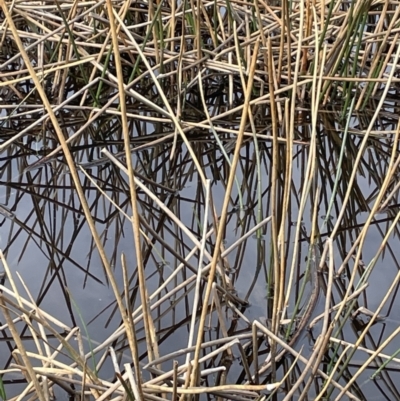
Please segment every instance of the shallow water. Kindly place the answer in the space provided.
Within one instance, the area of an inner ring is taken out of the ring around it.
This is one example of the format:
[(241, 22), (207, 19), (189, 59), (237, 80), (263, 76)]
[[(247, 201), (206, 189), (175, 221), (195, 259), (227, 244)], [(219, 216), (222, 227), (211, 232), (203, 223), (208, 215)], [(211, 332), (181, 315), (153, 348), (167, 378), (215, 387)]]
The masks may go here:
[[(34, 163), (39, 157), (17, 154), (18, 149), (12, 147), (2, 154), (1, 202), (4, 207), (0, 244), (15, 279), (18, 272), (41, 308), (70, 326), (78, 325), (94, 344), (103, 342), (120, 323), (120, 315), (113, 313), (115, 301), (83, 214), (67, 168), (55, 161), (21, 174), (21, 165)], [(200, 239), (204, 220), (204, 203), (203, 190), (195, 167), (188, 157), (187, 149), (180, 144), (177, 159), (172, 163), (168, 161), (170, 144), (132, 155), (132, 162), (148, 178), (172, 190), (168, 193), (162, 188), (146, 184), (178, 218), (188, 228)], [(249, 321), (269, 319), (272, 301), (268, 294), (271, 260), (271, 224), (267, 223), (262, 230), (260, 240), (253, 234), (225, 258), (227, 277), (239, 298), (249, 302), (249, 306), (240, 310)], [(258, 175), (254, 146), (245, 145), (242, 150), (236, 184), (233, 189), (224, 242), (225, 249), (239, 239), (263, 217), (268, 216), (271, 205), (270, 192), (271, 165), (268, 142), (262, 150), (261, 176)], [(120, 258), (122, 252), (127, 256), (129, 274), (132, 278), (133, 310), (141, 304), (137, 289), (136, 261), (130, 222), (80, 173), (80, 177), (107, 254), (114, 268), (115, 277), (122, 291), (123, 286)], [(182, 347), (187, 343), (188, 319), (193, 303), (192, 291), (188, 290), (184, 301), (177, 299), (174, 307), (170, 310), (167, 303), (152, 313), (160, 341), (160, 354), (164, 355)], [(149, 198), (139, 191), (140, 214), (163, 240), (182, 257), (192, 248), (192, 241)], [(394, 239), (388, 242), (393, 245), (377, 263), (369, 279), (369, 286), (358, 302), (374, 312), (398, 271)], [(206, 176), (213, 177), (211, 187), (216, 213), (221, 209), (229, 167), (213, 144), (193, 141), (192, 145), (203, 163)], [(151, 295), (177, 267), (178, 261), (156, 237), (153, 247), (144, 246), (147, 292)], [(298, 146), (295, 150), (296, 167), (293, 172), (291, 206), (285, 239), (288, 267), (292, 257), (298, 213), (298, 200), (303, 190), (304, 170), (308, 155), (307, 147)], [(127, 178), (115, 167), (109, 165), (91, 166), (88, 172), (126, 213), (130, 214)], [(357, 225), (363, 223), (369, 215), (359, 211), (361, 201), (354, 196), (350, 200), (348, 225), (334, 239), (334, 265), (339, 266), (358, 231)], [(323, 222), (333, 184), (323, 178), (330, 167), (328, 162), (313, 185), (322, 187), (317, 222), (321, 229), (321, 249), (330, 226), (335, 222), (337, 209), (342, 203), (340, 196), (336, 196), (327, 227)], [(303, 215), (297, 263), (299, 285), (305, 270), (311, 226), (313, 199), (311, 194)], [(365, 265), (372, 260), (382, 239), (386, 222), (372, 227), (368, 232), (362, 255)], [(372, 327), (366, 348), (376, 348), (395, 328), (384, 321)], [(236, 317), (228, 307), (224, 311), (229, 335), (249, 330), (245, 320)], [(399, 318), (395, 293), (381, 314), (396, 322)], [(215, 315), (207, 324), (206, 338), (215, 339), (223, 335)], [(359, 382), (363, 393), (378, 393), (377, 384), (364, 373)], [(343, 275), (334, 282), (333, 298), (337, 303), (349, 277)], [(360, 176), (359, 191), (367, 197), (376, 187)], [(142, 361), (146, 363), (143, 327), (139, 322), (137, 330)], [(357, 341), (354, 325), (346, 325), (342, 334), (347, 341)], [(228, 374), (229, 380), (237, 380), (242, 370), (236, 359)], [(312, 351), (312, 341), (304, 335), (298, 346), (306, 354)], [(290, 318), (300, 286), (296, 285), (289, 299), (288, 314)], [(7, 342), (3, 342), (0, 362), (4, 367), (8, 360)], [(325, 298), (322, 294), (313, 316), (323, 313)], [(171, 289), (191, 273), (187, 269), (184, 277), (180, 275), (166, 288)], [(76, 161), (88, 158), (86, 151), (75, 152)], [(112, 369), (106, 364), (103, 373), (104, 377), (112, 377)], [(313, 337), (317, 337), (322, 322), (314, 326)], [(245, 207), (241, 210), (238, 194), (239, 186)], [(197, 269), (198, 259), (192, 257), (188, 262)], [(389, 354), (397, 348), (393, 342), (385, 351)], [(390, 381), (385, 375), (397, 377), (398, 372), (390, 372), (381, 377)], [(370, 318), (360, 315), (356, 319), (365, 323)], [(167, 362), (163, 369), (171, 368)], [(100, 156), (93, 146), (95, 156)]]

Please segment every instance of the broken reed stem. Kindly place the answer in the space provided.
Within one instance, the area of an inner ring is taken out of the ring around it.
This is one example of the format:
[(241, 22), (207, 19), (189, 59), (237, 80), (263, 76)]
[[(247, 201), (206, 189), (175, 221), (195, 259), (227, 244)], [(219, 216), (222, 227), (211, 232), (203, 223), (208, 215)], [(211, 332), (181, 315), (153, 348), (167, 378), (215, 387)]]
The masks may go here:
[[(67, 343), (66, 339), (65, 339), (44, 319), (39, 317), (27, 310), (23, 308), (14, 302), (10, 299), (1, 294), (2, 299), (3, 303), (11, 306), (18, 311), (20, 311), (23, 315), (28, 316), (30, 320), (33, 320), (40, 324), (50, 332), (63, 346), (73, 360), (75, 364), (79, 366), (82, 372), (88, 372), (89, 377), (94, 383), (98, 383), (98, 380), (96, 376), (91, 370), (87, 368), (85, 361), (73, 347)], [(36, 358), (43, 359), (39, 354)]]
[[(293, 349), (289, 348), (287, 343), (277, 336), (271, 331), (269, 330), (258, 321), (253, 321), (253, 325), (257, 327), (257, 329), (264, 333), (273, 340), (277, 342), (281, 346), (284, 348), (296, 358), (303, 363), (306, 364), (308, 363), (308, 358), (303, 357), (301, 354)], [(348, 391), (345, 391), (346, 394), (350, 399), (360, 401), (359, 398), (352, 394)], [(324, 379), (328, 379), (329, 377), (325, 372), (320, 369), (316, 372), (324, 378)], [(332, 383), (340, 392), (344, 388), (338, 383), (332, 379)]]
[(4, 296), (0, 293), (0, 307), (6, 320), (8, 326), (11, 333), (16, 346), (22, 358), (23, 362), (28, 374), (29, 378), (35, 389), (40, 401), (47, 401), (42, 388), (38, 380), (35, 372), (28, 356), (24, 345), (20, 337), (11, 317), (9, 312), (9, 308), (4, 301)]

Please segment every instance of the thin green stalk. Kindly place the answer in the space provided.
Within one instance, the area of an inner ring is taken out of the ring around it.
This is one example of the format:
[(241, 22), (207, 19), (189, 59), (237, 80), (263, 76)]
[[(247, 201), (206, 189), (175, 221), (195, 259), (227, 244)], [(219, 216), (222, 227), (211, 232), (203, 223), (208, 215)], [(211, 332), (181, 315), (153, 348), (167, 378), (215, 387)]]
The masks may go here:
[(96, 376), (98, 376), (97, 368), (96, 363), (96, 359), (93, 350), (92, 342), (91, 341), (89, 332), (86, 324), (81, 313), (80, 309), (72, 296), (71, 292), (67, 288), (66, 290), (74, 308), (78, 314), (88, 342), (90, 352), (93, 365), (93, 371)]
[[(68, 22), (64, 15), (64, 14), (59, 4), (59, 0), (56, 0), (55, 3), (63, 21), (66, 29), (68, 33), (69, 38), (75, 53), (77, 60), (80, 60), (80, 54), (77, 46), (75, 41), (75, 37), (72, 31), (71, 30)], [(88, 84), (89, 80), (85, 70), (82, 65), (79, 62), (78, 66), (84, 80), (85, 84)], [(96, 96), (96, 94), (91, 87), (89, 87), (89, 91), (94, 101), (94, 103), (95, 107), (99, 107), (100, 103), (99, 104), (99, 100)]]

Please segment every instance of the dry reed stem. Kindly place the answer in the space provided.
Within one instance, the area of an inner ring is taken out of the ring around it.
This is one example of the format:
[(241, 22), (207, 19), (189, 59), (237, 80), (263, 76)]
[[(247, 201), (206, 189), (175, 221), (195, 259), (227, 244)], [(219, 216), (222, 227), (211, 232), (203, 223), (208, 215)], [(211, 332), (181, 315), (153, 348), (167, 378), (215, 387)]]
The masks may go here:
[[(206, 183), (205, 205), (203, 226), (202, 235), (201, 246), (199, 250), (200, 254), (199, 256), (198, 271), (196, 277), (196, 286), (193, 301), (192, 316), (189, 334), (188, 339), (188, 343), (187, 348), (190, 348), (193, 344), (195, 325), (196, 327), (196, 312), (198, 308), (199, 302), (201, 295), (201, 291), (200, 287), (202, 280), (202, 268), (204, 257), (207, 235), (207, 223), (209, 211), (210, 199), (210, 180), (207, 180)], [(189, 364), (190, 360), (190, 354), (188, 353), (186, 357), (186, 364)]]
[[(229, 199), (233, 184), (237, 163), (245, 126), (247, 119), (247, 113), (250, 100), (250, 96), (254, 74), (254, 70), (258, 46), (258, 40), (252, 59), (252, 64), (250, 70), (249, 79), (247, 86), (245, 100), (238, 138), (235, 149), (230, 173), (223, 204), (215, 246), (215, 251), (213, 255), (212, 262), (210, 269), (204, 300), (205, 305), (207, 305), (209, 300), (212, 286), (214, 279), (218, 261), (220, 257), (219, 251), (223, 236), (227, 210)], [(193, 362), (193, 370), (190, 382), (192, 387), (196, 385), (198, 381), (198, 370), (199, 354), (201, 346), (206, 315), (207, 311), (206, 308), (203, 308), (199, 324), (196, 347)]]
[[(128, 131), (128, 122), (126, 113), (126, 109), (124, 81), (121, 62), (117, 32), (114, 19), (114, 9), (111, 0), (106, 1), (112, 39), (116, 64), (119, 96), (120, 102), (122, 121), (122, 126), (128, 171), (129, 184), (131, 205), (132, 209), (132, 226), (134, 237), (135, 252), (139, 279), (139, 284), (141, 300), (143, 308), (143, 318), (144, 320), (148, 358), (151, 360), (158, 357), (158, 346), (154, 327), (149, 308), (149, 303), (144, 272), (143, 259), (141, 251), (139, 216), (133, 166), (130, 161), (130, 141)], [(137, 354), (137, 347), (133, 333), (134, 328), (130, 327), (131, 320), (125, 312), (120, 303), (120, 311), (123, 316), (124, 323), (127, 328), (126, 332), (131, 350), (132, 356)], [(119, 29), (124, 25), (119, 18)], [(140, 376), (138, 376), (139, 385), (141, 388)]]
[(136, 335), (136, 329), (134, 321), (132, 317), (131, 307), (130, 303), (129, 294), (129, 284), (128, 271), (126, 263), (125, 255), (123, 253), (121, 256), (121, 264), (123, 271), (125, 301), (127, 313), (127, 318), (129, 322), (129, 326), (124, 326), (125, 330), (129, 330), (131, 338), (131, 345), (133, 345), (132, 355), (133, 363), (135, 368), (136, 380), (133, 379), (133, 374), (131, 369), (127, 370), (133, 391), (136, 399), (140, 401), (144, 400), (142, 388), (142, 378), (139, 360), (139, 356), (138, 343)]
[[(182, 224), (182, 223), (153, 193), (151, 193), (149, 189), (134, 176), (136, 186), (137, 185), (141, 189), (152, 199), (157, 203), (161, 210), (163, 210), (182, 230), (193, 242), (197, 247), (201, 251), (202, 245), (186, 226)], [(103, 153), (119, 167), (120, 169), (126, 173), (128, 173), (126, 168), (112, 155), (105, 149), (103, 149)], [(212, 256), (204, 249), (204, 253), (207, 258), (212, 261)], [(221, 276), (225, 274), (220, 266), (218, 266), (218, 270)], [(229, 277), (224, 278), (229, 282)]]
[[(286, 343), (269, 330), (258, 321), (254, 321), (253, 324), (256, 327), (279, 344), (281, 346), (286, 349), (294, 356), (299, 360), (305, 364), (308, 364), (308, 359), (304, 357), (299, 353), (292, 349), (288, 347), (287, 343)], [(322, 370), (318, 369), (317, 373), (323, 377), (324, 379), (328, 379), (329, 376), (324, 372)], [(357, 400), (359, 401), (359, 398), (347, 391), (346, 394), (350, 399)], [(341, 391), (344, 388), (340, 384), (332, 380), (332, 384)]]
[[(355, 178), (355, 173), (362, 157), (362, 154), (366, 145), (368, 137), (368, 132), (372, 127), (375, 120), (378, 116), (379, 111), (382, 106), (384, 97), (382, 98), (368, 128), (367, 132), (360, 146), (354, 165), (349, 182), (349, 189), (353, 185)], [(374, 213), (371, 213), (368, 218), (366, 223), (361, 233), (357, 242), (361, 245), (358, 250), (356, 254), (355, 265), (357, 266), (360, 260), (360, 254), (367, 230), (371, 222), (374, 217)], [(339, 225), (342, 220), (345, 211), (345, 207), (349, 199), (350, 195), (350, 189), (346, 193), (341, 210), (338, 217), (337, 222), (331, 234), (331, 238), (334, 238), (338, 229)], [(341, 314), (349, 296), (352, 287), (356, 276), (356, 269), (354, 269), (350, 279), (346, 293), (344, 297), (343, 302), (341, 307), (337, 313), (337, 319)], [(396, 61), (400, 56), (400, 47), (399, 47), (396, 54)], [(375, 205), (375, 209), (378, 210), (380, 204), (376, 203)], [(392, 70), (391, 75), (392, 77), (394, 74), (394, 70)], [(385, 90), (387, 94), (388, 86)]]
[[(277, 311), (288, 305), (296, 277), (292, 274), (283, 300), (286, 264), (284, 256), (288, 253), (285, 220), (292, 211), (289, 206), (294, 165), (293, 145), (300, 144), (311, 159), (317, 159), (316, 132), (321, 107), (338, 98), (355, 97), (356, 109), (365, 107), (369, 100), (380, 97), (377, 110), (387, 105), (387, 98), (400, 80), (395, 75), (398, 56), (395, 52), (399, 31), (395, 26), (399, 11), (397, 2), (374, 1), (369, 8), (359, 2), (350, 11), (344, 2), (310, 4), (296, 1), (279, 7), (270, 5), (261, 0), (253, 4), (234, 1), (229, 3), (232, 15), (219, 13), (228, 3), (219, 1), (191, 1), (185, 9), (185, 3), (150, 3), (147, 11), (130, 7), (132, 3), (123, 1), (75, 2), (56, 4), (45, 2), (43, 7), (17, 0), (11, 3), (1, 2), (3, 8), (9, 6), (16, 26), (12, 31), (9, 16), (0, 26), (2, 45), (19, 37), (35, 68), (28, 68), (27, 58), (15, 69), (12, 64), (21, 61), (20, 53), (0, 61), (0, 70), (8, 69), (1, 77), (0, 87), (8, 90), (18, 100), (4, 106), (8, 116), (0, 116), (0, 122), (7, 124), (29, 115), (33, 119), (0, 145), (0, 150), (10, 149), (26, 138), (41, 136), (47, 141), (46, 120), (67, 110), (74, 113), (82, 111), (87, 118), (73, 134), (63, 127), (63, 147), (87, 144), (86, 133), (104, 119), (121, 119), (125, 138), (124, 152), (128, 161), (141, 150), (163, 142), (171, 162), (177, 158), (181, 138), (185, 139), (205, 189), (207, 169), (196, 147), (202, 138), (192, 138), (209, 130), (215, 135), (241, 143), (243, 136), (259, 141), (273, 142), (273, 160), (278, 161), (278, 144), (286, 144), (286, 166), (274, 171), (274, 180), (285, 170), (284, 182), (273, 188), (272, 195), (283, 191), (283, 218), (277, 228), (275, 206), (267, 210), (273, 219), (275, 268)], [(349, 191), (332, 231), (325, 233), (330, 247), (328, 292), (322, 332), (330, 334), (334, 327), (327, 325), (328, 315), (339, 308), (334, 324), (366, 287), (369, 274), (380, 252), (388, 248), (388, 237), (397, 227), (391, 226), (358, 289), (353, 288), (367, 231), (373, 226), (376, 213), (397, 197), (396, 175), (400, 160), (395, 153), (398, 143), (398, 130), (373, 131), (376, 114), (368, 127), (347, 131), (363, 138), (348, 185)], [(151, 327), (150, 313), (169, 300), (172, 305), (163, 313), (170, 313), (184, 297), (177, 293), (185, 288), (191, 295), (196, 278), (189, 260), (199, 249), (212, 262), (211, 267), (199, 262), (198, 278), (209, 275), (208, 292), (212, 291), (213, 299), (209, 306), (209, 292), (203, 304), (204, 315), (215, 309), (219, 322), (223, 323), (222, 308), (226, 305), (244, 324), (250, 320), (229, 301), (222, 305), (219, 298), (235, 299), (228, 293), (223, 265), (218, 266), (223, 288), (214, 282), (214, 260), (234, 250), (239, 252), (250, 232), (225, 251), (217, 244), (213, 257), (205, 251), (207, 219), (205, 217), (202, 241), (194, 241), (195, 247), (185, 245), (178, 269), (153, 294), (146, 294), (146, 285), (142, 271), (141, 290), (147, 300), (133, 311), (129, 311), (129, 286), (124, 266), (125, 307), (120, 297), (120, 312), (128, 316), (126, 322), (95, 350), (99, 353), (111, 341), (120, 341), (141, 319), (148, 324), (146, 335), (153, 341), (159, 340)], [(372, 138), (381, 146), (390, 134), (395, 134), (393, 144), (384, 147), (386, 153), (392, 145), (392, 154), (386, 171), (381, 170), (381, 194), (364, 202), (371, 206), (364, 229), (357, 233), (350, 251), (346, 253), (337, 271), (340, 275), (354, 255), (356, 260), (348, 289), (341, 303), (332, 307), (333, 246), (337, 242), (339, 230), (346, 224), (356, 175), (361, 171), (366, 149)], [(50, 359), (59, 355), (48, 351), (42, 321), (53, 319), (39, 309), (31, 296), (29, 301), (23, 300), (14, 287), (8, 293), (17, 299), (15, 308), (25, 316), (29, 307), (38, 312), (39, 334), (33, 332), (38, 354)], [(298, 112), (305, 113), (308, 108), (297, 103), (307, 95), (312, 97), (311, 134), (299, 137)], [(23, 81), (35, 80), (36, 89), (50, 82), (53, 103), (39, 102), (34, 88), (28, 95), (20, 88)], [(45, 157), (23, 173), (37, 170), (38, 177), (60, 153), (61, 147), (56, 142), (50, 151), (36, 154)], [(81, 67), (90, 79), (66, 100), (68, 79)], [(207, 101), (208, 92), (203, 90), (210, 81), (213, 88), (222, 81), (228, 106)], [(128, 137), (127, 119), (137, 121), (135, 132), (149, 124), (158, 127), (155, 137), (144, 134), (142, 138)], [(294, 255), (300, 255), (300, 222), (311, 196), (301, 197)], [(306, 193), (316, 180), (313, 175), (316, 170), (311, 160), (301, 192)], [(152, 239), (162, 244), (164, 232), (153, 233), (143, 224), (142, 231), (150, 248)], [(132, 193), (138, 181), (151, 189), (153, 184), (128, 171)], [(190, 114), (186, 103), (197, 89), (201, 103)], [(184, 385), (177, 373), (186, 370), (190, 373), (190, 365), (181, 370), (175, 367), (174, 390), (176, 398), (179, 386)], [(249, 89), (245, 79), (248, 73), (253, 80), (251, 99), (246, 94), (246, 104), (238, 100)], [(367, 16), (367, 29), (359, 30), (349, 22)], [(351, 39), (356, 39), (357, 57), (345, 58), (346, 47), (353, 46)], [(190, 277), (183, 279), (173, 290), (168, 287), (181, 274), (186, 274), (185, 267), (191, 270)], [(128, 78), (120, 68), (134, 65), (138, 59), (138, 70)], [(273, 120), (260, 124), (259, 116), (272, 108)], [(131, 220), (136, 236), (136, 248), (140, 251), (138, 218)], [(127, 59), (106, 60), (113, 49)], [(54, 54), (44, 54), (47, 44), (60, 46)], [(6, 218), (17, 221), (13, 211), (1, 208)], [(184, 231), (184, 222), (178, 218), (174, 222), (177, 231)], [(320, 342), (315, 354), (319, 359), (326, 344)], [(226, 227), (214, 223), (218, 239)], [(163, 204), (154, 191), (151, 206)], [(154, 90), (141, 93), (140, 84), (151, 86)], [(105, 159), (80, 165), (89, 169)], [(196, 310), (193, 306), (191, 332), (195, 328)], [(115, 400), (123, 395), (122, 387), (116, 387)], [(155, 381), (162, 376), (162, 371), (152, 370)], [(117, 197), (110, 202), (118, 209), (121, 198)], [(189, 357), (194, 347), (179, 350)], [(263, 44), (258, 53), (254, 48), (260, 38)], [(111, 14), (117, 25), (110, 32)], [(153, 324), (160, 324), (163, 315), (159, 313)], [(138, 196), (131, 193), (131, 202), (134, 207)], [(105, 352), (97, 366), (101, 367), (107, 357)], [(137, 20), (124, 18), (134, 12)], [(79, 154), (72, 163), (76, 165), (83, 155)], [(251, 58), (258, 58), (252, 71)], [(68, 326), (54, 319), (59, 328)], [(93, 386), (82, 378), (85, 388)], [(241, 125), (250, 113), (245, 129)], [(254, 359), (259, 355), (254, 343)], [(211, 194), (207, 201), (214, 208)], [(292, 263), (291, 272), (295, 272), (296, 262)], [(274, 313), (275, 329), (279, 320)], [(124, 217), (124, 205), (118, 215)], [(53, 244), (45, 238), (45, 245)], [(136, 362), (136, 376), (140, 370)], [(60, 169), (53, 175), (59, 177)]]
[(18, 350), (18, 352), (21, 356), (25, 367), (27, 372), (27, 376), (29, 380), (33, 385), (35, 389), (37, 395), (40, 401), (46, 401), (46, 397), (43, 392), (43, 389), (39, 383), (38, 378), (29, 358), (24, 345), (12, 320), (10, 315), (8, 306), (6, 304), (2, 295), (0, 295), (0, 307), (6, 320), (9, 329), (12, 334), (15, 343)]
[(129, 321), (125, 318), (125, 311), (113, 273), (93, 221), (89, 207), (78, 176), (76, 168), (69, 149), (67, 145), (55, 114), (51, 107), (46, 94), (40, 83), (36, 74), (31, 65), (29, 58), (18, 34), (14, 23), (6, 5), (4, 0), (0, 0), (3, 11), (6, 16), (9, 25), (13, 33), (14, 38), (18, 46), (22, 56), (26, 64), (37, 89), (48, 112), (52, 123), (56, 131), (59, 140), (63, 148), (63, 151), (65, 156), (83, 209), (90, 228), (109, 280), (112, 286), (121, 314), (128, 325)]

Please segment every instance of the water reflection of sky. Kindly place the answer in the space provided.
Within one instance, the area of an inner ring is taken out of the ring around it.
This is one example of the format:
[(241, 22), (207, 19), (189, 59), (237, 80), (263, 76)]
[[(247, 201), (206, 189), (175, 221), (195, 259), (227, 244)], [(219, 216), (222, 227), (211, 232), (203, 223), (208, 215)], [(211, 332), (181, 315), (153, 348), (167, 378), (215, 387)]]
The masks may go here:
[[(14, 220), (3, 216), (0, 246), (7, 251), (7, 260), (13, 272), (19, 272), (36, 299), (58, 268), (60, 274), (54, 280), (40, 305), (49, 313), (57, 316), (67, 324), (72, 324), (61, 287), (67, 288), (73, 300), (76, 323), (83, 328), (82, 320), (91, 324), (87, 327), (92, 341), (102, 342), (114, 329), (121, 319), (115, 314), (111, 324), (108, 320), (114, 305), (98, 316), (99, 312), (114, 302), (114, 297), (106, 281), (101, 262), (96, 251), (92, 251), (93, 243), (83, 215), (79, 210), (79, 200), (69, 188), (71, 184), (68, 169), (52, 162), (36, 170), (20, 174), (20, 167), (13, 162), (7, 167), (11, 172), (6, 181), (3, 173), (1, 201), (25, 227), (33, 229), (38, 235), (29, 235), (23, 228), (10, 243), (9, 233), (17, 233), (18, 227)], [(132, 161), (142, 174), (149, 173), (151, 179), (171, 188), (173, 194), (163, 194), (173, 213), (198, 236), (203, 221), (204, 199), (198, 204), (200, 186), (197, 174), (183, 146), (177, 165), (173, 165), (163, 152), (159, 157), (150, 158), (155, 152), (134, 154)], [(270, 223), (263, 230), (262, 240), (257, 240), (254, 235), (227, 257), (230, 268), (227, 274), (233, 282), (239, 299), (247, 296), (250, 306), (243, 312), (249, 320), (269, 318), (267, 311), (267, 285), (271, 254), (270, 247)], [(103, 199), (80, 172), (92, 212), (97, 218), (96, 225), (104, 243), (107, 254), (112, 261), (118, 285), (122, 288), (120, 253), (126, 253), (130, 274), (136, 270), (131, 223), (121, 217), (106, 221), (116, 211), (109, 201)], [(240, 212), (237, 183), (233, 188), (224, 244), (226, 249), (257, 223), (257, 177), (253, 147), (248, 145), (243, 148), (237, 179), (244, 202), (244, 210)], [(159, 345), (162, 353), (169, 353), (187, 342), (187, 324), (177, 327), (177, 322), (182, 322), (193, 304), (190, 299), (185, 307), (180, 302), (174, 312), (174, 320), (168, 312), (157, 322), (157, 327), (167, 339)], [(220, 153), (211, 147), (203, 147), (206, 152), (202, 157), (206, 175), (215, 178), (212, 183), (213, 201), (216, 213), (220, 213), (225, 191), (224, 176), (229, 170)], [(157, 242), (145, 267), (149, 294), (153, 293), (177, 265), (176, 259)], [(129, 214), (127, 178), (117, 174), (115, 168), (110, 165), (90, 166), (89, 172)], [(388, 288), (398, 270), (390, 257), (385, 259), (372, 273), (365, 306), (372, 310), (377, 307), (384, 294), (377, 289)], [(296, 225), (298, 218), (298, 200), (301, 195), (304, 171), (300, 164), (307, 160), (307, 151), (299, 146), (298, 161), (293, 173), (291, 213), (287, 220)], [(175, 225), (167, 217), (159, 228), (164, 240), (184, 256), (192, 245), (188, 237), (181, 233), (177, 238)], [(363, 252), (363, 260), (366, 264), (373, 258), (382, 240), (382, 233), (372, 226), (368, 233)], [(269, 207), (270, 165), (263, 154), (261, 185), (263, 218), (267, 217)], [(156, 219), (162, 215), (139, 190), (142, 216), (154, 225), (152, 210)], [(344, 237), (344, 242), (338, 244), (334, 254), (335, 265), (339, 266), (351, 244), (351, 237)], [(301, 273), (305, 271), (308, 242), (302, 237), (298, 265)], [(309, 198), (302, 219), (305, 231), (309, 236), (312, 205)], [(286, 242), (289, 262), (293, 253), (294, 226), (289, 226)], [(367, 178), (360, 176), (357, 181), (363, 193), (368, 194), (374, 190)], [(318, 223), (324, 233), (332, 227), (322, 225), (327, 203), (321, 202)], [(380, 337), (385, 330), (390, 331), (391, 323), (375, 325), (373, 332)], [(357, 212), (353, 222), (364, 223), (368, 214)], [(145, 350), (143, 329), (139, 323), (138, 332), (141, 343), (141, 353)], [(325, 196), (330, 197), (329, 182), (321, 178), (318, 185), (325, 186)], [(399, 319), (396, 308), (391, 308), (389, 317), (393, 322)], [(78, 158), (82, 163), (89, 160), (88, 153), (83, 152)], [(322, 296), (315, 314), (322, 312), (324, 300)], [(290, 316), (296, 295), (293, 293), (288, 310)], [(354, 340), (354, 333), (350, 327), (346, 330), (350, 340)], [(330, 217), (334, 221), (337, 213), (334, 207)], [(138, 294), (133, 308), (141, 305)], [(189, 262), (197, 268), (197, 260), (193, 257)], [(338, 194), (335, 201), (340, 208), (341, 200)], [(86, 276), (86, 270), (100, 281)], [(26, 173), (33, 177), (28, 186)], [(210, 339), (215, 335), (211, 322)], [(238, 326), (244, 330), (247, 326), (241, 321)], [(154, 316), (167, 309), (165, 304)], [(68, 254), (71, 260), (65, 259), (62, 254)], [(42, 196), (48, 197), (52, 202), (44, 200)], [(131, 286), (136, 284), (136, 275)], [(211, 217), (207, 221), (211, 228)], [(41, 234), (47, 241), (39, 239)], [(260, 255), (260, 244), (264, 251)], [(177, 169), (171, 175), (170, 169)], [(237, 375), (239, 369), (232, 369)], [(36, 215), (40, 211), (41, 219)], [(78, 270), (78, 264), (84, 271)]]

